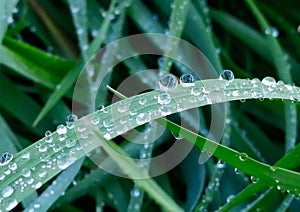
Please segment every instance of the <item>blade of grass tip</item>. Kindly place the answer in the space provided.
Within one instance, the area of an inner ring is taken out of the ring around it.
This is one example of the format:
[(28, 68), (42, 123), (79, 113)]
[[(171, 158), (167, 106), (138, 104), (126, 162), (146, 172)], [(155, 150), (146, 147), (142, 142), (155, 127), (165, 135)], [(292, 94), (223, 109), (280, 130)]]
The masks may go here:
[[(285, 54), (282, 50), (280, 45), (276, 38), (279, 32), (274, 28), (270, 27), (267, 21), (256, 5), (252, 0), (246, 0), (246, 2), (258, 21), (261, 28), (265, 33), (267, 38), (267, 42), (276, 67), (279, 78), (286, 83), (291, 83), (292, 81), (289, 65), (285, 58)], [(285, 152), (287, 152), (294, 148), (296, 142), (297, 132), (297, 109), (295, 105), (290, 102), (284, 102), (285, 118)], [(289, 200), (293, 196), (288, 195), (286, 200)], [(289, 201), (285, 201), (283, 205), (288, 202)]]
[[(15, 8), (18, 2), (18, 0), (4, 0), (0, 1), (0, 18), (1, 22), (0, 29), (0, 44), (2, 43), (2, 39), (3, 39), (8, 27), (8, 26), (12, 21), (13, 8)], [(1, 64), (1, 60), (0, 62)]]
[(86, 52), (86, 51), (88, 47), (88, 42), (87, 15), (87, 1), (85, 0), (68, 0), (68, 2), (73, 20), (75, 27), (81, 53), (85, 61), (89, 60), (88, 59)]
[[(84, 61), (82, 58), (81, 61), (76, 64), (74, 68), (70, 70), (58, 85), (55, 90), (49, 98), (49, 99), (46, 104), (36, 118), (33, 123), (33, 126), (36, 126), (49, 111), (71, 87), (76, 80), (84, 65)], [(102, 44), (108, 31), (111, 22), (109, 18), (110, 17), (106, 17), (103, 22), (100, 28), (99, 32), (99, 36), (95, 38), (88, 48), (86, 53), (88, 58), (92, 56), (100, 47)], [(109, 11), (113, 11), (113, 10), (115, 2), (114, 0), (110, 5)]]
[(23, 211), (28, 212), (35, 210), (36, 206), (38, 205), (39, 212), (40, 211), (47, 211), (60, 196), (64, 193), (67, 188), (72, 182), (80, 169), (81, 166), (83, 162), (84, 158), (81, 158), (65, 170), (53, 181), (51, 185), (47, 187), (48, 188)]
[(174, 38), (173, 36), (180, 38), (184, 28), (186, 20), (187, 14), (190, 4), (190, 0), (175, 0), (173, 4), (172, 5), (174, 6), (172, 10), (171, 16), (169, 22), (169, 30), (168, 35), (170, 35), (164, 48), (164, 55), (168, 55), (168, 57), (164, 57), (162, 63), (159, 67), (161, 71), (169, 72), (172, 65), (172, 61), (170, 57), (175, 57), (177, 53), (176, 53), (179, 40)]

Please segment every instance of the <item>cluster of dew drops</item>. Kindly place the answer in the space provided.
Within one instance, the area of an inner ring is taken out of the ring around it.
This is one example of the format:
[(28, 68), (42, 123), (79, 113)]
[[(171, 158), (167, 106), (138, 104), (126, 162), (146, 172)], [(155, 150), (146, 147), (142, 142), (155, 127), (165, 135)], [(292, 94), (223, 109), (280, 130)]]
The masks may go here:
[[(47, 169), (58, 169), (63, 170), (72, 164), (76, 159), (74, 153), (83, 149), (76, 138), (68, 135), (68, 132), (75, 129), (80, 135), (80, 139), (85, 139), (89, 137), (85, 126), (79, 125), (75, 127), (74, 124), (77, 119), (76, 115), (72, 114), (66, 117), (66, 125), (57, 125), (56, 133), (47, 130), (42, 142), (38, 142), (35, 146), (40, 154), (41, 163), (39, 167), (25, 168), (22, 171), (22, 176), (10, 185), (6, 185), (1, 191), (0, 202), (7, 210), (13, 209), (18, 203), (16, 199), (11, 198), (16, 191), (22, 192), (28, 187), (35, 189), (41, 188), (42, 184), (41, 179), (47, 176)], [(159, 84), (160, 90), (157, 95), (153, 97), (159, 106), (159, 113), (158, 117), (163, 115), (165, 116), (174, 112), (174, 106), (178, 112), (184, 110), (191, 103), (197, 101), (208, 101), (209, 90), (203, 86), (195, 86), (195, 77), (191, 74), (184, 74), (180, 76), (179, 81), (175, 75), (169, 73), (160, 75)], [(253, 98), (263, 99), (267, 93), (275, 94), (279, 91), (285, 95), (290, 95), (290, 100), (298, 100), (300, 95), (299, 89), (292, 85), (285, 84), (281, 81), (276, 82), (274, 78), (270, 77), (266, 77), (261, 81), (256, 78), (242, 84), (237, 84), (237, 90), (233, 90), (227, 95), (236, 96), (241, 95), (238, 89), (244, 86), (252, 88), (247, 92), (250, 92)], [(18, 165), (13, 159), (13, 154), (6, 152), (0, 153), (0, 165), (6, 168), (3, 173), (0, 173), (0, 182), (4, 180), (9, 175), (16, 172)], [(114, 122), (112, 117), (102, 120), (95, 114), (89, 121), (94, 125), (100, 125), (105, 129), (101, 132), (106, 139), (112, 139), (114, 130)], [(138, 113), (136, 109), (128, 111), (128, 105), (123, 105), (122, 100), (117, 108), (120, 113), (128, 112), (130, 116), (135, 117), (136, 124), (140, 125), (150, 121), (151, 117), (145, 113)], [(170, 92), (177, 88), (179, 85), (187, 90), (189, 99), (182, 98), (175, 103), (172, 98)], [(219, 76), (219, 80), (226, 86), (235, 81), (234, 73), (229, 70), (224, 70)], [(22, 163), (29, 161), (31, 157), (30, 152), (25, 150), (21, 153)], [(97, 109), (96, 113), (108, 113), (107, 108), (100, 104)], [(142, 106), (146, 104), (147, 98), (141, 97), (137, 102)], [(118, 128), (125, 127), (127, 120), (121, 119)], [(246, 160), (248, 156), (244, 153), (239, 154), (239, 160)], [(54, 158), (48, 157), (49, 150), (57, 153)], [(115, 134), (123, 134), (128, 129), (124, 128), (123, 130), (116, 130)], [(252, 177), (251, 179), (254, 184), (259, 180)], [(222, 168), (225, 165), (219, 163), (217, 166)], [(180, 135), (174, 135), (177, 139), (181, 139)], [(282, 189), (277, 181), (279, 191)]]

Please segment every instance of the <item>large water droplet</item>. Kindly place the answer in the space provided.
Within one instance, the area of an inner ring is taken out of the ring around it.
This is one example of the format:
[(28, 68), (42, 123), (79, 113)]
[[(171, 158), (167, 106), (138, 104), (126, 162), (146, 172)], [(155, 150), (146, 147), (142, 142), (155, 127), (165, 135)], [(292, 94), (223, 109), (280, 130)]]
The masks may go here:
[(1, 193), (2, 197), (6, 198), (12, 195), (14, 191), (13, 187), (11, 186), (6, 186), (2, 189)]
[(234, 79), (234, 75), (232, 71), (230, 70), (226, 70), (222, 71), (219, 77), (219, 79), (224, 80), (229, 80), (227, 81), (232, 82)]
[(63, 135), (67, 133), (67, 128), (63, 125), (58, 125), (56, 131), (59, 135)]
[(31, 175), (31, 170), (27, 168), (24, 168), (22, 171), (22, 175), (25, 177), (30, 177)]
[(4, 152), (0, 154), (0, 166), (3, 166), (7, 164), (13, 159), (13, 155), (11, 153), (7, 152)]
[(52, 143), (53, 139), (52, 138), (52, 132), (49, 130), (48, 129), (45, 133), (45, 142), (48, 143)]
[(157, 98), (157, 102), (162, 105), (164, 105), (169, 104), (172, 100), (171, 96), (167, 93), (160, 93)]
[(266, 76), (268, 77), (266, 77), (262, 80), (262, 84), (267, 85), (265, 86), (275, 87), (276, 85), (276, 80), (272, 77)]
[(184, 74), (182, 75), (181, 75), (180, 79), (180, 83), (183, 87), (187, 87), (194, 86), (195, 84), (195, 80), (193, 75), (191, 74)]
[(165, 74), (161, 76), (159, 80), (159, 86), (161, 90), (168, 91), (174, 89), (178, 86), (178, 81), (176, 77), (174, 75), (170, 74)]

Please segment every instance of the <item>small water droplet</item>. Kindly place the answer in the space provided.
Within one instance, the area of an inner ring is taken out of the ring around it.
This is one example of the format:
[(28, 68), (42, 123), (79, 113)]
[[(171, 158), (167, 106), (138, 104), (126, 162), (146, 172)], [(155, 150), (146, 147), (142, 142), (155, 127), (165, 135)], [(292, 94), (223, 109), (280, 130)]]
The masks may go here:
[(91, 123), (94, 125), (98, 125), (100, 122), (100, 118), (98, 117), (93, 117), (95, 118), (91, 119)]
[(251, 182), (255, 184), (256, 183), (260, 180), (259, 179), (252, 176), (250, 178)]
[(52, 132), (49, 130), (48, 129), (45, 133), (45, 142), (48, 143), (52, 143), (53, 139), (52, 138)]
[(97, 110), (103, 112), (105, 108), (105, 106), (101, 104), (97, 106)]
[(173, 132), (171, 132), (175, 139), (176, 138), (178, 140), (184, 139), (183, 138), (183, 136), (177, 133)]
[(4, 152), (0, 154), (0, 166), (3, 166), (7, 164), (11, 161), (12, 161), (13, 157), (14, 156), (10, 153), (8, 152)]
[(72, 138), (68, 139), (65, 141), (66, 148), (67, 147), (68, 148), (72, 147), (76, 145), (76, 139), (70, 139)]
[(247, 160), (248, 156), (246, 153), (241, 153), (239, 154), (239, 158), (242, 162), (243, 161)]
[(158, 96), (157, 101), (159, 104), (164, 105), (171, 103), (172, 99), (170, 95), (167, 93), (160, 93)]
[(182, 76), (181, 74), (180, 80), (180, 84), (184, 87), (190, 87), (195, 85), (195, 80), (193, 75), (191, 74), (183, 74)]
[(170, 74), (165, 74), (161, 76), (159, 80), (159, 86), (161, 90), (167, 91), (175, 89), (178, 85), (178, 81), (176, 77), (174, 75)]
[(235, 167), (234, 171), (236, 174), (240, 174), (239, 170), (236, 168)]
[(24, 159), (29, 159), (30, 157), (30, 152), (26, 151), (22, 153), (21, 158)]
[(226, 81), (232, 82), (234, 79), (234, 75), (232, 71), (231, 70), (227, 70), (227, 69), (223, 71), (222, 71), (219, 77), (219, 79), (224, 80), (228, 80)]
[(147, 99), (142, 97), (143, 98), (139, 98), (138, 102), (140, 105), (144, 105), (147, 101)]
[(136, 120), (137, 124), (141, 125), (146, 123), (147, 122), (151, 121), (150, 120), (150, 118), (148, 114), (146, 113), (141, 113), (136, 116)]
[(277, 36), (278, 38), (279, 32), (276, 28), (272, 27), (269, 28), (268, 27), (265, 31), (265, 34), (268, 35), (273, 35), (271, 36), (276, 38)]
[(141, 193), (140, 189), (136, 187), (134, 187), (131, 191), (130, 193), (132, 197), (139, 197)]
[(27, 168), (24, 168), (22, 171), (22, 176), (26, 177), (26, 178), (31, 176), (31, 170)]
[(216, 166), (218, 169), (222, 169), (226, 167), (226, 165), (224, 161), (220, 160), (219, 160), (216, 165)]
[(226, 198), (226, 202), (228, 203), (236, 196), (234, 195), (230, 195)]
[(8, 166), (8, 167), (11, 171), (15, 171), (17, 168), (18, 167), (16, 163), (10, 163)]
[(68, 155), (63, 155), (62, 157), (57, 160), (57, 165), (59, 169), (63, 170), (65, 169), (75, 162), (76, 158), (72, 157), (71, 157)]
[(56, 131), (59, 135), (65, 135), (67, 132), (67, 128), (63, 125), (58, 125)]
[(272, 172), (276, 171), (277, 168), (273, 166), (271, 166), (270, 169)]
[(14, 191), (13, 187), (11, 186), (6, 186), (2, 189), (1, 193), (2, 197), (6, 198), (12, 195)]

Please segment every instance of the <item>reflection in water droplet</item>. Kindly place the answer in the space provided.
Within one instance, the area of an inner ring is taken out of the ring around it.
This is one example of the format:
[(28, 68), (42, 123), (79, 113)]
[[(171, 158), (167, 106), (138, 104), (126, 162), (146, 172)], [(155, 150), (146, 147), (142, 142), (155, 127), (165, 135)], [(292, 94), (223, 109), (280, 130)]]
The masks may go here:
[(157, 101), (159, 104), (164, 105), (169, 104), (172, 100), (171, 96), (167, 93), (160, 93), (158, 96)]
[(174, 89), (178, 86), (178, 81), (176, 77), (174, 75), (170, 74), (165, 74), (161, 76), (159, 80), (159, 85), (160, 89), (166, 91)]
[(194, 86), (195, 84), (195, 80), (193, 75), (191, 74), (184, 74), (182, 75), (181, 75), (180, 79), (180, 83), (183, 87), (187, 87)]
[(0, 166), (3, 166), (7, 164), (13, 159), (13, 155), (11, 153), (7, 152), (4, 152), (0, 154)]
[(224, 80), (229, 80), (227, 81), (232, 82), (234, 79), (234, 75), (232, 71), (230, 70), (226, 70), (222, 71), (219, 77), (219, 79)]

